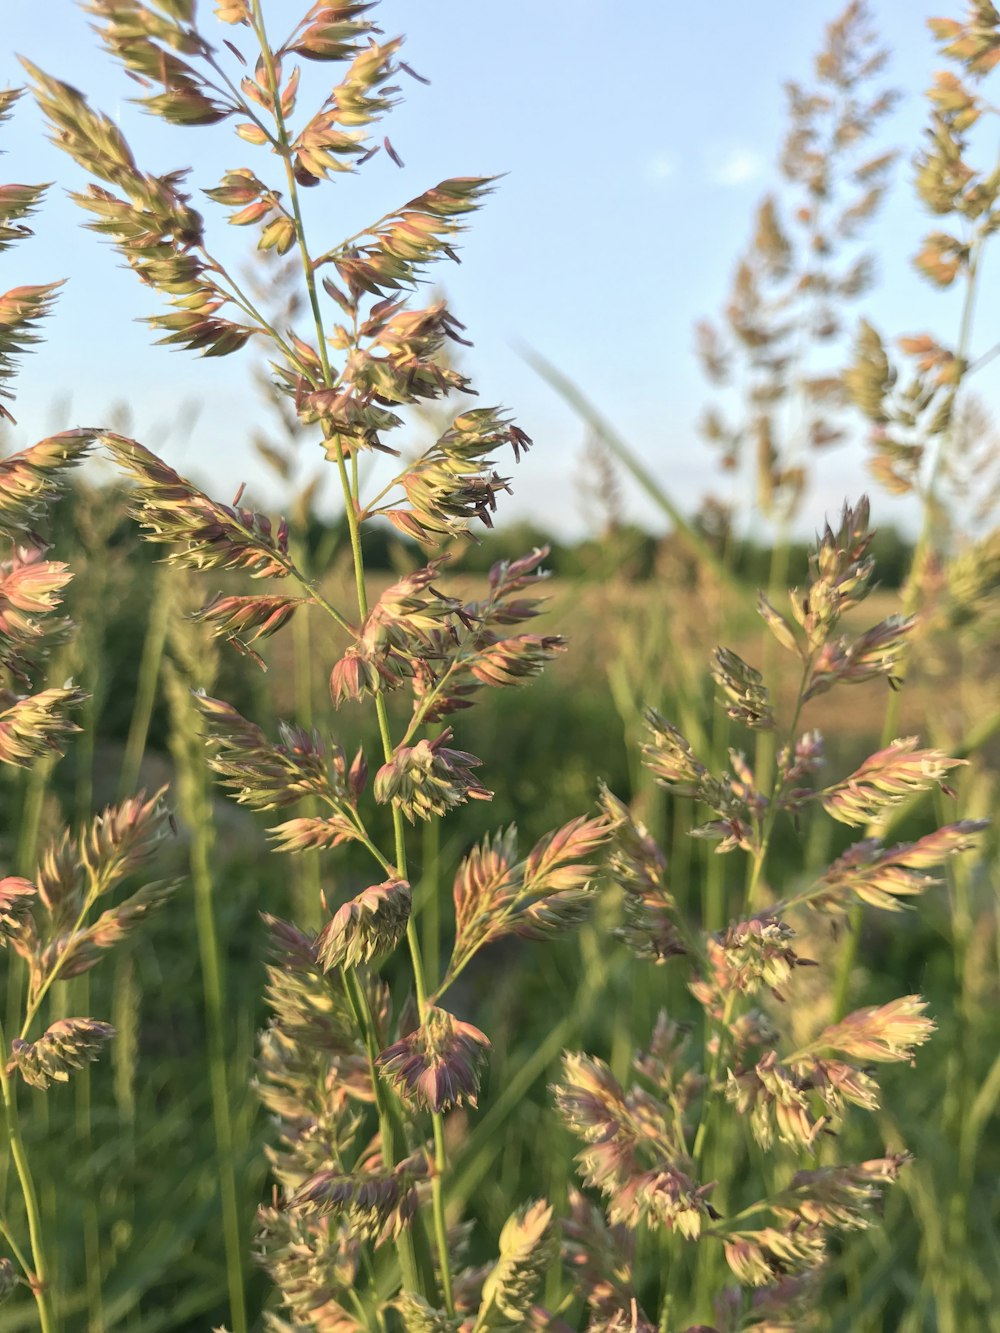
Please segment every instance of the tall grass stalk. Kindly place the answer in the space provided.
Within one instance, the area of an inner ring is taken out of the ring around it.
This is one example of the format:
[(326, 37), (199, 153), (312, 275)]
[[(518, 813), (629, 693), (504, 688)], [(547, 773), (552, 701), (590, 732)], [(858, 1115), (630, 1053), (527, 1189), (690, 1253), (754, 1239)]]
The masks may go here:
[(249, 1326), (245, 1292), (244, 1259), (246, 1248), (243, 1220), (243, 1202), (237, 1176), (237, 1149), (232, 1105), (233, 1089), (243, 1082), (230, 1071), (227, 1053), (238, 1019), (228, 1011), (223, 958), (216, 919), (215, 888), (218, 876), (215, 819), (210, 788), (202, 756), (203, 740), (198, 713), (191, 699), (193, 674), (201, 686), (211, 685), (216, 652), (209, 636), (183, 618), (183, 603), (176, 573), (173, 590), (164, 589), (171, 610), (168, 627), (171, 655), (167, 665), (166, 690), (172, 721), (170, 743), (175, 765), (178, 807), (189, 837), (189, 860), (205, 1008), (206, 1049), (216, 1145), (216, 1166), (223, 1231), (232, 1333), (246, 1333)]
[[(80, 679), (88, 695), (80, 713), (82, 732), (76, 748), (75, 819), (81, 825), (93, 810), (96, 746), (107, 688), (102, 668), (108, 657), (105, 651), (108, 607), (115, 603), (124, 581), (121, 567), (106, 558), (112, 532), (123, 516), (117, 497), (79, 484), (73, 498), (77, 543), (71, 557), (77, 574), (73, 587), (72, 608), (80, 627), (71, 644), (72, 675)], [(83, 1202), (83, 1242), (89, 1328), (96, 1331), (104, 1327), (102, 1288), (105, 1265), (95, 1192), (89, 1190)], [(90, 1161), (94, 1153), (92, 1071), (86, 1066), (75, 1081), (75, 1130), (79, 1153)], [(89, 1014), (92, 1008), (89, 973), (71, 983), (75, 1011)], [(59, 1214), (56, 1183), (50, 1179), (50, 1219), (55, 1223)], [(123, 800), (137, 785), (139, 774), (119, 795)], [(53, 1019), (69, 1016), (53, 1007)]]
[[(41, 1333), (58, 1333), (54, 1317), (50, 1285), (50, 1270), (42, 1229), (41, 1213), (33, 1176), (24, 1146), (16, 1089), (4, 1066), (0, 1062), (0, 1092), (3, 1100), (6, 1136), (25, 1207), (30, 1243), (30, 1266), (18, 1248), (14, 1249), (24, 1272), (31, 1277), (31, 1288), (35, 1301)], [(6, 1052), (7, 1043), (2, 1024), (0, 1027), (0, 1046)]]
[(139, 779), (158, 691), (169, 627), (171, 602), (168, 572), (164, 571), (157, 575), (149, 605), (149, 610), (140, 658), (137, 683), (122, 762), (119, 792), (124, 793), (133, 789)]
[[(338, 382), (329, 358), (327, 337), (321, 310), (313, 258), (308, 245), (299, 196), (299, 185), (292, 166), (292, 142), (285, 121), (281, 98), (280, 81), (265, 27), (261, 0), (251, 0), (252, 22), (265, 67), (273, 105), (277, 141), (284, 164), (288, 195), (291, 205), (295, 238), (302, 261), (303, 277), (313, 319), (321, 371), (321, 385), (332, 391)], [(454, 1315), (450, 1264), (444, 1216), (443, 1192), (448, 1166), (441, 1114), (435, 1110), (432, 1114), (434, 1136), (435, 1166), (432, 1182), (434, 1225), (439, 1271), (447, 1312)], [(362, 621), (368, 616), (369, 608), (358, 516), (359, 496), (355, 493), (341, 437), (335, 435), (333, 453), (342, 489), (352, 552), (358, 612)], [(416, 927), (411, 916), (406, 931), (420, 1021), (427, 1021), (427, 988)], [(391, 763), (394, 750), (384, 693), (379, 688), (373, 696), (385, 763)], [(402, 811), (395, 805), (392, 813), (395, 848), (394, 867), (404, 880), (408, 878), (407, 857)]]
[[(305, 729), (312, 729), (314, 722), (315, 674), (314, 670), (315, 654), (313, 646), (311, 621), (308, 616), (299, 616), (294, 619), (292, 627), (294, 658), (293, 667), (296, 714)], [(309, 929), (318, 930), (320, 926), (322, 884), (319, 858), (296, 858), (293, 866), (296, 919)], [(305, 818), (316, 817), (320, 809), (314, 800), (306, 799), (302, 805), (302, 813)]]

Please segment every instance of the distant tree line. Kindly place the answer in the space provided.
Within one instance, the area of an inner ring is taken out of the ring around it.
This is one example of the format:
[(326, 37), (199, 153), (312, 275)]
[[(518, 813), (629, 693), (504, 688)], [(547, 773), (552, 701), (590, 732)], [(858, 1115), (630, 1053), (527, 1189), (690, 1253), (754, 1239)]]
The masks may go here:
[[(690, 565), (693, 574), (697, 559), (676, 534), (654, 534), (635, 524), (623, 524), (599, 537), (587, 537), (572, 541), (557, 539), (533, 522), (510, 523), (482, 534), (477, 542), (464, 542), (458, 560), (461, 569), (474, 573), (487, 571), (497, 560), (517, 558), (536, 547), (548, 546), (551, 553), (545, 565), (558, 577), (596, 581), (616, 576), (643, 583), (662, 576), (665, 572)], [(724, 540), (711, 538), (737, 578), (754, 587), (766, 586), (773, 555), (771, 545), (731, 535)], [(881, 587), (900, 588), (911, 561), (913, 543), (892, 526), (878, 530), (873, 546)], [(366, 559), (372, 568), (394, 568), (399, 564), (400, 539), (388, 525), (370, 534), (366, 547)], [(789, 569), (792, 582), (804, 582), (808, 567), (809, 541), (794, 541), (789, 550)], [(320, 542), (330, 529), (317, 521), (315, 540)]]
[[(484, 573), (498, 560), (517, 558), (534, 548), (548, 546), (551, 551), (545, 565), (555, 576), (596, 582), (613, 576), (643, 583), (690, 564), (693, 576), (696, 560), (680, 537), (672, 533), (655, 534), (633, 523), (619, 523), (599, 535), (573, 540), (559, 539), (531, 521), (518, 521), (480, 532), (476, 541), (466, 539), (454, 544), (455, 566), (471, 573)], [(716, 530), (695, 519), (695, 524), (740, 580), (755, 588), (767, 584), (772, 558), (772, 546), (750, 538)], [(369, 525), (364, 537), (365, 560), (369, 569), (390, 571), (410, 566), (420, 556), (419, 548), (386, 523)], [(910, 565), (914, 544), (896, 528), (889, 525), (878, 530), (873, 546), (881, 587), (899, 588)], [(342, 518), (327, 519), (311, 514), (302, 537), (316, 567), (324, 567), (338, 551), (348, 549), (347, 524)], [(789, 549), (789, 569), (792, 582), (803, 581), (807, 573), (809, 542), (797, 539)], [(63, 516), (71, 530), (76, 529), (75, 508), (93, 493), (87, 488), (72, 488), (63, 502)], [(122, 497), (123, 520), (113, 542), (131, 543), (135, 525), (124, 517), (124, 493)], [(142, 543), (129, 555), (145, 561), (157, 559), (156, 548)]]

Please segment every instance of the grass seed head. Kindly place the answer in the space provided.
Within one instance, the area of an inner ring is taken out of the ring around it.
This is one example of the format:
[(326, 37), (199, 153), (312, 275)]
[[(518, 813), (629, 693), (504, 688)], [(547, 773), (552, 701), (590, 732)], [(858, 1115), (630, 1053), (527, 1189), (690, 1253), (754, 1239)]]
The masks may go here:
[(429, 1006), (421, 1025), (382, 1052), (377, 1061), (379, 1069), (403, 1097), (419, 1108), (437, 1113), (464, 1105), (476, 1106), (479, 1088), (482, 1061), (490, 1044), (488, 1038), (475, 1026), (457, 1019), (447, 1011), (436, 1006)]
[(393, 952), (405, 934), (410, 915), (412, 898), (410, 886), (405, 880), (394, 879), (368, 888), (341, 906), (323, 929), (316, 943), (318, 958), (325, 971), (337, 967), (353, 967), (380, 961)]
[(52, 1081), (67, 1082), (72, 1070), (83, 1068), (85, 1064), (97, 1059), (103, 1046), (115, 1035), (115, 1029), (108, 1024), (89, 1018), (67, 1018), (53, 1023), (34, 1043), (16, 1038), (11, 1042), (12, 1057), (7, 1066), (7, 1072), (17, 1070), (28, 1084), (42, 1090), (47, 1089)]

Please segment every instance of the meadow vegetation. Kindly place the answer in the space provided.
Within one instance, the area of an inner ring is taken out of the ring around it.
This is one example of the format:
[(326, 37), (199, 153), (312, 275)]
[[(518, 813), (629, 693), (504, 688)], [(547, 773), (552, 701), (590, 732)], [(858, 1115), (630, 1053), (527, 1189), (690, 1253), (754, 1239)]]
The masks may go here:
[[(254, 447), (274, 468), (276, 493), (304, 457), (330, 470), (343, 502), (338, 521), (318, 518), (312, 482), (267, 514), (242, 495), (219, 502), (115, 422), (60, 433), (0, 460), (0, 754), (3, 788), (0, 897), (0, 1330), (463, 1333), (509, 1330), (669, 1333), (1000, 1329), (997, 1102), (1000, 1098), (996, 655), (1000, 626), (998, 445), (970, 381), (990, 361), (973, 319), (984, 254), (1000, 222), (1000, 168), (978, 156), (992, 124), (1000, 15), (987, 0), (930, 25), (942, 57), (916, 162), (916, 193), (936, 220), (916, 263), (930, 282), (964, 292), (959, 328), (890, 339), (850, 309), (878, 307), (864, 231), (890, 185), (896, 153), (879, 139), (894, 96), (868, 10), (854, 1), (826, 29), (809, 83), (791, 85), (780, 185), (760, 205), (721, 320), (697, 333), (714, 400), (704, 419), (730, 493), (692, 517), (560, 371), (534, 358), (589, 426), (594, 535), (571, 550), (492, 523), (533, 442), (502, 408), (480, 405), (452, 353), (465, 333), (435, 284), (494, 180), (443, 180), (349, 239), (328, 235), (310, 199), (393, 145), (378, 127), (415, 74), (371, 3), (316, 3), (282, 36), (265, 0), (223, 0), (208, 19), (188, 0), (88, 0), (106, 52), (136, 77), (146, 111), (199, 134), (237, 136), (244, 164), (213, 183), (145, 171), (107, 111), (29, 54), (26, 85), (71, 161), (76, 203), (148, 290), (158, 340), (202, 355), (255, 357), (274, 415)], [(822, 520), (811, 549), (794, 543), (814, 453), (865, 431), (875, 489)], [(9, 415), (16, 363), (57, 314), (55, 281), (0, 296), (0, 415)], [(45, 186), (0, 185), (0, 252), (26, 239)], [(630, 527), (615, 497), (623, 471), (646, 487), (672, 528), (661, 540)], [(918, 498), (922, 525), (914, 543), (875, 528), (885, 490)], [(221, 263), (214, 239), (228, 223), (247, 229), (250, 272)], [(399, 459), (391, 484), (371, 495), (362, 462), (372, 450)], [(99, 453), (115, 464), (113, 485), (80, 466)], [(16, 90), (0, 94), (0, 120), (17, 113)], [(766, 541), (740, 539), (750, 509)]]

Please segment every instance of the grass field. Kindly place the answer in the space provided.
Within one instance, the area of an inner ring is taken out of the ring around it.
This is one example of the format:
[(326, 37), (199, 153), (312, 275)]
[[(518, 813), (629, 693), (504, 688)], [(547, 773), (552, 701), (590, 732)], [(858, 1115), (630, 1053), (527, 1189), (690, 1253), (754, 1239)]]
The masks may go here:
[[(531, 362), (586, 424), (595, 535), (552, 553), (510, 550), (511, 530), (488, 531), (532, 443), (503, 408), (481, 406), (451, 355), (463, 329), (428, 279), (496, 182), (459, 175), (426, 189), (345, 241), (322, 233), (336, 210), (308, 210), (303, 194), (363, 167), (409, 68), (365, 4), (313, 4), (282, 46), (269, 34), (264, 0), (221, 0), (211, 41), (191, 0), (91, 0), (86, 9), (109, 56), (135, 78), (145, 110), (184, 131), (235, 133), (242, 165), (192, 196), (184, 172), (149, 173), (97, 101), (26, 60), (31, 97), (88, 184), (73, 197), (155, 302), (154, 337), (203, 356), (255, 355), (278, 436), (250, 442), (274, 474), (273, 496), (221, 503), (144, 443), (105, 427), (68, 429), (0, 458), (0, 1333), (806, 1333), (1000, 1333), (1000, 846), (994, 819), (1000, 787), (1000, 556), (996, 435), (967, 382), (995, 356), (973, 344), (984, 250), (1000, 229), (1000, 172), (974, 157), (972, 127), (998, 111), (978, 90), (1000, 59), (1000, 14), (985, 0), (930, 27), (947, 67), (932, 87), (914, 188), (936, 221), (915, 264), (930, 283), (962, 293), (956, 330), (887, 340), (866, 320), (850, 335), (842, 312), (870, 292), (875, 268), (860, 245), (890, 183), (881, 125), (895, 99), (867, 7), (853, 0), (827, 28), (809, 87), (791, 86), (780, 185), (759, 203), (718, 324), (699, 325), (696, 347), (714, 396), (702, 428), (743, 510), (709, 499), (693, 518), (575, 384), (538, 354)], [(814, 450), (833, 447), (861, 421), (875, 491), (824, 517), (809, 556), (798, 544)], [(0, 426), (16, 366), (53, 310), (61, 283), (17, 286), (0, 296)], [(27, 238), (48, 186), (0, 186), (0, 252)], [(670, 530), (658, 538), (626, 522), (618, 482), (636, 481)], [(876, 537), (885, 491), (912, 496), (919, 532)], [(303, 458), (326, 467), (343, 509), (331, 524), (315, 515)], [(301, 118), (299, 60), (334, 71), (317, 109)], [(253, 273), (218, 260), (231, 222), (249, 239)], [(400, 472), (372, 496), (365, 453), (397, 457)], [(100, 487), (83, 465), (100, 453), (116, 480)], [(0, 122), (14, 112), (21, 90), (0, 91)]]
[[(36, 1165), (44, 1224), (58, 1239), (65, 1318), (72, 1327), (196, 1329), (224, 1317), (226, 1279), (221, 1240), (203, 974), (190, 868), (208, 848), (223, 981), (227, 1062), (241, 1233), (249, 1244), (256, 1204), (268, 1195), (263, 1147), (272, 1133), (250, 1086), (257, 1032), (268, 1019), (262, 991), (268, 938), (259, 913), (319, 919), (318, 887), (333, 905), (363, 886), (366, 873), (355, 855), (331, 852), (289, 876), (289, 861), (269, 851), (260, 818), (202, 787), (201, 828), (193, 829), (178, 790), (177, 746), (164, 744), (178, 723), (158, 706), (137, 782), (150, 789), (168, 784), (179, 830), (163, 849), (161, 873), (183, 877), (176, 895), (114, 964), (52, 990), (52, 1015), (86, 1006), (111, 1017), (120, 1032), (110, 1060), (96, 1066), (85, 1085), (29, 1094), (25, 1135)], [(997, 1008), (996, 889), (986, 860), (924, 896), (917, 914), (866, 913), (851, 979), (852, 1003), (875, 1003), (903, 988), (927, 995), (939, 1030), (911, 1075), (887, 1082), (886, 1111), (872, 1127), (846, 1125), (843, 1150), (870, 1155), (884, 1143), (918, 1158), (889, 1199), (885, 1225), (850, 1242), (830, 1269), (828, 1328), (929, 1328), (950, 1307), (956, 1329), (989, 1325), (998, 1230), (991, 1182), (998, 1163), (995, 1133)], [(727, 742), (714, 730), (709, 655), (719, 627), (750, 662), (765, 650), (750, 598), (679, 586), (666, 575), (644, 584), (552, 583), (540, 632), (565, 634), (569, 647), (529, 688), (495, 693), (456, 723), (462, 745), (492, 755), (493, 802), (466, 806), (434, 838), (417, 832), (413, 858), (428, 894), (487, 829), (516, 821), (525, 841), (591, 808), (600, 777), (673, 846), (668, 882), (696, 918), (714, 892), (735, 911), (741, 869), (685, 835), (692, 812), (653, 785), (635, 757), (643, 706), (653, 704), (711, 747)], [(565, 1046), (599, 1053), (624, 1077), (635, 1035), (649, 1031), (660, 1006), (686, 1021), (698, 1021), (681, 972), (640, 967), (623, 946), (606, 947), (621, 901), (609, 884), (579, 936), (558, 944), (507, 943), (489, 949), (451, 998), (459, 1013), (492, 1035), (492, 1054), (480, 1112), (455, 1113), (448, 1130), (457, 1171), (453, 1198), (475, 1219), (471, 1255), (484, 1259), (511, 1196), (567, 1197), (569, 1142), (552, 1118), (548, 1090)], [(96, 740), (77, 744), (55, 769), (46, 768), (37, 818), (39, 842), (79, 800), (114, 800), (127, 754), (123, 687), (111, 664), (141, 659), (145, 569), (122, 587), (99, 618), (80, 617), (93, 643), (132, 644), (89, 657), (84, 667)], [(848, 769), (876, 745), (888, 690), (882, 679), (807, 704), (801, 723), (828, 734), (830, 768)], [(848, 845), (852, 831), (826, 822), (824, 827), (782, 828), (773, 850), (768, 892), (784, 898)], [(267, 673), (239, 673), (242, 705), (268, 729), (301, 707), (293, 638), (274, 639)], [(955, 735), (976, 720), (988, 694), (972, 687), (962, 713), (934, 710), (939, 677), (917, 661), (903, 693), (900, 733)], [(806, 937), (827, 978), (801, 981), (791, 1017), (797, 1030), (812, 1030), (832, 1009), (829, 985), (844, 938), (812, 924)], [(958, 780), (959, 804), (969, 816), (988, 812), (995, 789), (994, 741)], [(42, 775), (40, 770), (8, 782), (8, 855), (13, 858)], [(436, 970), (449, 941), (442, 905), (428, 911), (425, 947)], [(370, 726), (345, 709), (337, 725), (344, 747), (371, 742)], [(16, 1300), (4, 1307), (2, 1328), (33, 1328), (32, 1306)], [(866, 623), (892, 613), (897, 595), (876, 591), (864, 606)], [(212, 648), (195, 666), (190, 685), (218, 689)], [(72, 594), (86, 606), (103, 567), (85, 565)], [(326, 680), (310, 670), (310, 705), (318, 719), (326, 706)], [(308, 648), (317, 663), (334, 657), (336, 636), (319, 633)], [(917, 807), (893, 834), (913, 837), (932, 814)], [(788, 670), (779, 673), (776, 705), (787, 709), (796, 688)], [(251, 1309), (267, 1297), (263, 1276), (246, 1269)], [(178, 665), (167, 644), (157, 695)], [(335, 603), (348, 585), (333, 577), (323, 589)], [(102, 1292), (97, 1302), (89, 1253), (99, 1265)]]

